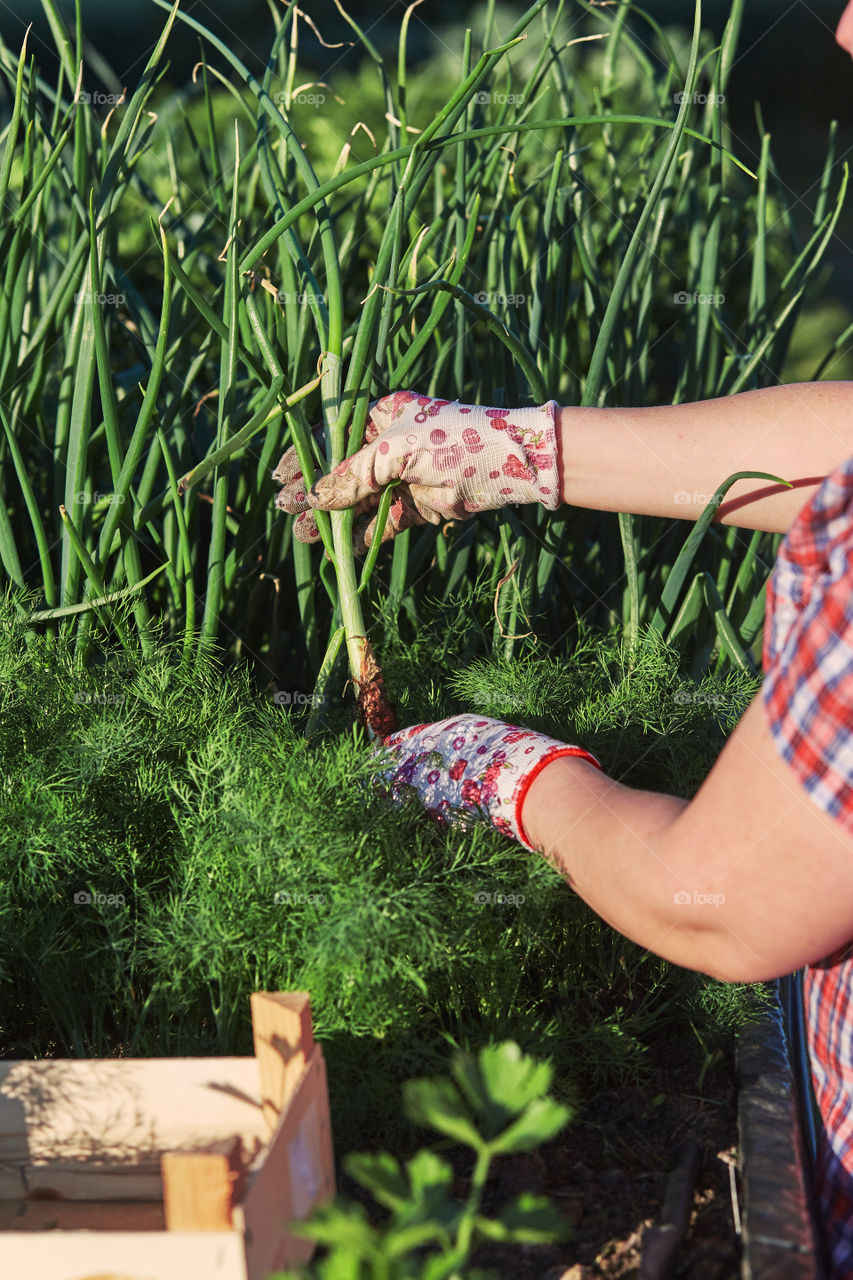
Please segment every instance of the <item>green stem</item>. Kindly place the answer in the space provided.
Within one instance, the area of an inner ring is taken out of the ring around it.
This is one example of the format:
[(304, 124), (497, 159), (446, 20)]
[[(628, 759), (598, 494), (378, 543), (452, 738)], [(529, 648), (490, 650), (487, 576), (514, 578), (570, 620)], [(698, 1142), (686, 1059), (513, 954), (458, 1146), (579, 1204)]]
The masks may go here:
[[(333, 631), (315, 683), (314, 697), (306, 728), (306, 737), (311, 738), (318, 730), (325, 718), (326, 692), (344, 638), (345, 630), (344, 625), (338, 625)], [(338, 614), (336, 609), (333, 627)]]
[[(106, 591), (103, 577), (90, 556), (71, 516), (67, 511), (64, 505), (60, 505), (59, 511), (63, 524), (69, 535), (69, 543), (98, 597), (105, 597)], [(133, 653), (127, 632), (121, 620), (113, 611), (109, 611), (112, 615), (112, 621), (123, 648), (129, 653)]]
[(466, 1258), (470, 1249), (476, 1215), (482, 1200), (492, 1158), (490, 1148), (486, 1144), (478, 1153), (470, 1189), (463, 1216), (460, 1220), (456, 1241), (457, 1251), (461, 1258)]

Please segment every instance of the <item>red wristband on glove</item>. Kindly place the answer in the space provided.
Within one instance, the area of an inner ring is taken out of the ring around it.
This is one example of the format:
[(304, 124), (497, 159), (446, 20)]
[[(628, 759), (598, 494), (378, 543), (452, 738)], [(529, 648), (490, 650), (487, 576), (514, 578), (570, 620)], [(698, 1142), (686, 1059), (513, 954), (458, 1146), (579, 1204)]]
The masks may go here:
[(417, 725), (390, 735), (382, 745), (396, 754), (396, 765), (380, 774), (395, 797), (404, 794), (407, 787), (419, 795), (432, 817), (449, 824), (459, 820), (460, 811), (482, 808), (495, 828), (533, 851), (521, 822), (522, 807), (530, 786), (544, 767), (561, 756), (575, 755), (602, 769), (600, 762), (583, 748), (508, 723), (466, 713), (434, 724)]

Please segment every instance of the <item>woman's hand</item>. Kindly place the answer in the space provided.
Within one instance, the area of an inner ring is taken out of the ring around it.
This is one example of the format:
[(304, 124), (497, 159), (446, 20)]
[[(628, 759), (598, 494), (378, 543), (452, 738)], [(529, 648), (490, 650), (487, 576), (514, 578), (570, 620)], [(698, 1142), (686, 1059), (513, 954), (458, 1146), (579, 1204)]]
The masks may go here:
[[(275, 506), (286, 513), (295, 515), (294, 532), (298, 541), (316, 543), (320, 537), (316, 522), (308, 507), (306, 496), (306, 485), (295, 447), (291, 446), (282, 456), (272, 474), (272, 478), (283, 486), (275, 497)], [(319, 423), (312, 428), (312, 434), (322, 451), (324, 443), (324, 433), (323, 424)], [(318, 479), (322, 474), (320, 467), (315, 465), (313, 480)]]
[(542, 769), (560, 756), (574, 755), (585, 759), (600, 770), (600, 762), (586, 750), (533, 731), (474, 714), (465, 714), (434, 723), (416, 726), (390, 734), (376, 753), (391, 751), (395, 762), (379, 775), (387, 796), (396, 799), (415, 793), (440, 825), (456, 825), (465, 821), (465, 811), (472, 815), (481, 810), (498, 831), (520, 842), (526, 849), (534, 850), (521, 825), (522, 806), (528, 790)]
[(382, 398), (371, 406), (363, 447), (306, 491), (292, 448), (284, 455), (273, 475), (285, 485), (275, 501), (279, 508), (297, 515), (294, 531), (298, 540), (314, 542), (319, 536), (310, 508), (328, 511), (353, 507), (356, 515), (353, 536), (356, 554), (366, 554), (376, 529), (376, 510), (385, 486), (399, 480), (382, 537), (384, 543), (404, 529), (423, 523), (437, 524), (443, 519), (467, 520), (479, 512), (515, 503), (539, 503), (554, 511), (560, 504), (556, 427), (557, 402), (526, 409), (492, 409), (433, 398), (404, 390)]

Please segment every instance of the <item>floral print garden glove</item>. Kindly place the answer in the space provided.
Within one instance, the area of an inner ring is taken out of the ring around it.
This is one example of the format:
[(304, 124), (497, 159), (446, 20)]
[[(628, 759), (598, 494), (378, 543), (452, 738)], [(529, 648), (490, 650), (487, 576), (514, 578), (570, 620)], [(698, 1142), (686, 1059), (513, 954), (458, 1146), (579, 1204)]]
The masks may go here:
[(530, 786), (543, 767), (560, 756), (571, 755), (582, 757), (601, 770), (600, 762), (588, 751), (533, 731), (474, 714), (464, 714), (434, 723), (414, 726), (389, 735), (378, 751), (391, 750), (396, 758), (394, 765), (377, 776), (377, 784), (385, 795), (395, 799), (416, 793), (440, 825), (455, 825), (465, 821), (464, 811), (483, 810), (494, 828), (519, 842), (528, 850), (534, 850), (521, 825), (521, 810)]
[(556, 429), (557, 401), (526, 409), (485, 408), (403, 391), (383, 397), (371, 406), (363, 447), (307, 491), (292, 449), (285, 454), (273, 474), (284, 486), (275, 501), (278, 508), (297, 515), (294, 535), (303, 542), (317, 542), (319, 534), (310, 508), (337, 510), (354, 507), (356, 515), (353, 532), (356, 554), (365, 554), (376, 528), (376, 511), (383, 489), (393, 480), (401, 481), (395, 492), (382, 540), (387, 541), (409, 526), (448, 519), (467, 520), (477, 513), (515, 503), (538, 503), (553, 511), (560, 505)]

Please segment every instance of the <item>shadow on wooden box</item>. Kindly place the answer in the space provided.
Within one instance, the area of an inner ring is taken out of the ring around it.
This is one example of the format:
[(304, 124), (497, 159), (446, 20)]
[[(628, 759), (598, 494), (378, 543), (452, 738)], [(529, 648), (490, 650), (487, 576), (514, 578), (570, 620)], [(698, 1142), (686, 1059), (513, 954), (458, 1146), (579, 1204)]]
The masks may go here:
[(314, 1041), (307, 993), (261, 993), (251, 996), (255, 1056), (229, 1058), (0, 1060), (0, 1252), (4, 1280), (90, 1280), (107, 1275), (113, 1280), (262, 1280), (272, 1271), (309, 1260), (314, 1244), (288, 1233), (287, 1224), (305, 1218), (316, 1204), (334, 1196), (334, 1169), (325, 1064), (320, 1047)]

